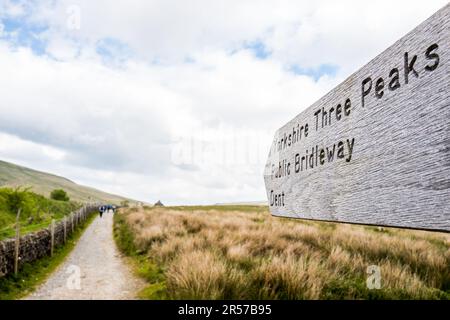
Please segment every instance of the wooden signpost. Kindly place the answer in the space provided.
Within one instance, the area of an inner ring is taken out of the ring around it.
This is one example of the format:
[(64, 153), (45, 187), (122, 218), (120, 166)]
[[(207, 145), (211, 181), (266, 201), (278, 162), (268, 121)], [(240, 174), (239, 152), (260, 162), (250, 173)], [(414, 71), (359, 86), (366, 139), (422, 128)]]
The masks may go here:
[(402, 38), (276, 132), (265, 169), (265, 182), (271, 213), (276, 216), (435, 230), (450, 231), (450, 14), (449, 4)]
[(55, 241), (55, 220), (53, 219), (52, 218), (50, 227), (51, 241), (51, 245), (50, 256), (52, 257), (54, 253)]
[(63, 240), (64, 244), (66, 243), (67, 239), (67, 217), (66, 215), (63, 219)]
[(21, 208), (19, 208), (17, 213), (16, 220), (15, 229), (15, 233), (14, 262), (14, 273), (16, 277), (18, 273), (19, 260), (20, 256), (19, 257), (20, 251), (20, 220)]

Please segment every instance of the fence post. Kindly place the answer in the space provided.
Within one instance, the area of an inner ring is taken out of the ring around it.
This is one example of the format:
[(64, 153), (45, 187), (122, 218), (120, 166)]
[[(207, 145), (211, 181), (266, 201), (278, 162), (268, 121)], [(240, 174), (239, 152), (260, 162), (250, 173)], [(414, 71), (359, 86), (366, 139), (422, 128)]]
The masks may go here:
[(72, 211), (71, 216), (71, 225), (72, 235), (74, 231), (74, 214)]
[(55, 229), (55, 220), (53, 219), (52, 218), (50, 230), (51, 234), (51, 249), (50, 256), (53, 256), (54, 251)]
[(67, 216), (65, 216), (63, 220), (64, 237), (64, 244), (66, 243), (67, 237)]
[(37, 210), (36, 218), (36, 222), (39, 223), (40, 221), (40, 216), (41, 206), (39, 206)]
[(17, 213), (16, 220), (16, 231), (15, 246), (14, 265), (14, 273), (16, 277), (18, 273), (18, 271), (19, 253), (20, 245), (20, 228), (19, 217), (20, 219), (21, 208), (19, 208)]

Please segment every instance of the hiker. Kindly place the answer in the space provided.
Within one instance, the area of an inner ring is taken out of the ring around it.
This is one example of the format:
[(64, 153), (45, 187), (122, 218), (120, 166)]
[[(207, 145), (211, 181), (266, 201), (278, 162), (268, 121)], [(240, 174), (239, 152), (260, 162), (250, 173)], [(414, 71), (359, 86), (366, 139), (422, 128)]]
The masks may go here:
[(103, 213), (105, 209), (105, 207), (104, 206), (100, 206), (99, 209), (99, 213), (101, 219), (103, 214)]

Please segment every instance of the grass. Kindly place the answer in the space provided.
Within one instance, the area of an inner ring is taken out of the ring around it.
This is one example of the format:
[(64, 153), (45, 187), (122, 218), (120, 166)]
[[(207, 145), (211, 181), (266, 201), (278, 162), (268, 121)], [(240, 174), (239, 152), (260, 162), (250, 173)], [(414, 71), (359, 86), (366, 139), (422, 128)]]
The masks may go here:
[[(270, 216), (267, 207), (251, 206), (211, 206), (206, 207), (151, 207), (122, 209), (115, 217), (115, 237), (120, 249), (132, 258), (137, 273), (147, 281), (148, 285), (139, 295), (145, 299), (450, 299), (450, 234), (390, 228), (379, 229), (372, 227), (277, 218)], [(377, 265), (381, 271), (381, 289), (369, 289), (366, 284), (368, 276), (367, 269), (370, 265)]]
[(48, 256), (32, 263), (24, 265), (20, 270), (17, 276), (11, 274), (4, 277), (0, 277), (0, 300), (13, 300), (22, 298), (33, 292), (37, 287), (46, 280), (65, 259), (75, 246), (78, 240), (86, 229), (95, 218), (97, 214), (91, 214), (84, 224), (80, 225), (68, 239), (65, 245), (55, 248), (53, 257)]
[(124, 216), (116, 213), (114, 216), (114, 237), (119, 250), (131, 258), (131, 264), (137, 275), (144, 279), (148, 284), (138, 295), (139, 298), (146, 299), (165, 299), (166, 297), (165, 278), (163, 269), (161, 268), (150, 259), (147, 259), (143, 251), (140, 251), (135, 244), (133, 234), (126, 222)]
[(69, 201), (58, 201), (46, 198), (33, 192), (23, 189), (0, 188), (0, 240), (5, 238), (14, 237), (15, 231), (16, 216), (19, 208), (21, 209), (20, 222), (20, 231), (22, 235), (48, 227), (53, 219), (60, 220), (66, 215), (81, 207), (81, 204)]

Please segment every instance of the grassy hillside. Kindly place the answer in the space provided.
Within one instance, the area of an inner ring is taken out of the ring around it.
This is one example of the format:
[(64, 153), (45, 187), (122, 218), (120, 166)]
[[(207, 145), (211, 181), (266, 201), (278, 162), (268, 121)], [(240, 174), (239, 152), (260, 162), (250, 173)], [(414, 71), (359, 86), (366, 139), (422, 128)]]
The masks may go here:
[[(142, 298), (159, 299), (366, 299), (450, 299), (450, 235), (442, 233), (308, 221), (271, 217), (267, 207), (255, 206), (210, 206), (204, 207), (129, 208), (121, 210), (115, 217), (115, 237), (121, 250), (135, 258), (137, 272), (148, 281), (148, 287), (141, 292)], [(374, 265), (379, 269), (380, 289), (369, 287), (373, 283), (369, 275)]]
[(47, 227), (51, 222), (52, 219), (58, 220), (82, 206), (78, 203), (62, 201), (57, 201), (46, 198), (41, 195), (21, 189), (0, 188), (0, 239), (13, 237), (15, 233), (15, 224), (17, 212), (19, 208), (21, 209), (20, 222), (21, 230), (21, 234), (24, 234)]
[(123, 197), (107, 193), (88, 187), (79, 185), (65, 178), (58, 176), (30, 169), (6, 162), (0, 160), (0, 187), (16, 187), (20, 186), (31, 187), (33, 192), (49, 197), (52, 190), (57, 189), (64, 189), (68, 194), (71, 200), (82, 202), (104, 202), (118, 204), (122, 201), (127, 199)]

